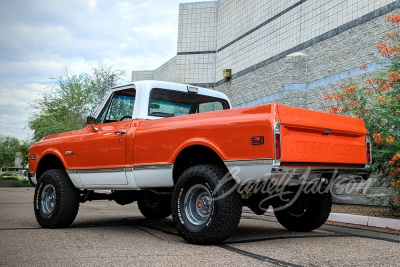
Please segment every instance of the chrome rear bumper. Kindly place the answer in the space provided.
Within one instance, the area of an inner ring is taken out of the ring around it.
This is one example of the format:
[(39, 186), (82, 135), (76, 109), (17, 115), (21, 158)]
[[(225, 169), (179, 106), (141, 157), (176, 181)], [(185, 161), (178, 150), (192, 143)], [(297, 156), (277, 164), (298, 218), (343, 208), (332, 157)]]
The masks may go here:
[(331, 180), (340, 176), (342, 178), (349, 177), (353, 182), (355, 179), (364, 180), (369, 179), (370, 170), (368, 165), (358, 164), (334, 164), (297, 163), (277, 162), (271, 159), (259, 159), (255, 160), (243, 160), (225, 161), (226, 166), (237, 183), (254, 183), (272, 180), (280, 184), (289, 182), (302, 183), (306, 183), (320, 181), (321, 178)]

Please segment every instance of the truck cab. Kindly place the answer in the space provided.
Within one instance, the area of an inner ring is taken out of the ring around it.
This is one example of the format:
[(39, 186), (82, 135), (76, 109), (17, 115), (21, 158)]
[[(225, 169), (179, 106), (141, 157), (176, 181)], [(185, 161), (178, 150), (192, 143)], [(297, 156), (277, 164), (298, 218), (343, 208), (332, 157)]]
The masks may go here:
[[(116, 189), (137, 188), (138, 186), (128, 166), (134, 166), (133, 151), (133, 142), (136, 129), (141, 122), (147, 120), (153, 120), (227, 109), (232, 107), (226, 94), (213, 90), (181, 84), (155, 81), (140, 81), (135, 83), (114, 87), (108, 94), (93, 117), (88, 116), (88, 126), (84, 129), (72, 132), (48, 136), (34, 146), (46, 145), (50, 142), (58, 140), (67, 145), (57, 144), (58, 150), (55, 146), (41, 153), (40, 157), (51, 156), (56, 154), (61, 161), (74, 185), (79, 188), (93, 189), (112, 188)], [(29, 179), (32, 184), (37, 184), (37, 177), (45, 170), (44, 165), (46, 161), (42, 161), (42, 166), (37, 166), (39, 154), (35, 154), (35, 160), (30, 161), (31, 170), (39, 167), (43, 168), (29, 173)], [(162, 181), (159, 187), (165, 185), (171, 186), (171, 182)]]

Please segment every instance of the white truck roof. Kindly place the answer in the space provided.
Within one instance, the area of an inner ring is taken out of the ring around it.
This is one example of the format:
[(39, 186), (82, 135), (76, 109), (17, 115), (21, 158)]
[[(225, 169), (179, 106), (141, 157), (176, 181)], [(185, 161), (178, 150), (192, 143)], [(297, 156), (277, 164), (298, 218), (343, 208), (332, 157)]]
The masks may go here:
[[(133, 114), (133, 119), (160, 119), (160, 117), (148, 116), (148, 109), (150, 94), (151, 90), (155, 88), (168, 90), (185, 92), (189, 92), (189, 90), (197, 90), (197, 94), (202, 95), (209, 96), (225, 100), (229, 103), (229, 107), (231, 108), (231, 104), (228, 97), (223, 93), (215, 90), (184, 84), (168, 82), (152, 80), (147, 80), (143, 81), (139, 81), (123, 85), (120, 85), (112, 88), (110, 94), (115, 91), (123, 90), (132, 88), (136, 88), (136, 97), (135, 106)], [(109, 94), (105, 100), (106, 101), (110, 96)], [(106, 103), (103, 102), (101, 106), (102, 106)], [(96, 118), (98, 114), (97, 112)]]

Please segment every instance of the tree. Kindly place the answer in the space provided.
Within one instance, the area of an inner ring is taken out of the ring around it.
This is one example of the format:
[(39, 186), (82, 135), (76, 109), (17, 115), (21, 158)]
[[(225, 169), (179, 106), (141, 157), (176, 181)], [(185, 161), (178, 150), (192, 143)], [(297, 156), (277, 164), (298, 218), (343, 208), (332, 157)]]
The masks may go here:
[[(384, 42), (380, 43), (376, 46), (383, 57), (387, 59), (384, 70), (379, 73), (374, 77), (370, 77), (365, 81), (364, 86), (356, 86), (356, 84), (347, 85), (338, 92), (334, 93), (329, 93), (322, 98), (328, 103), (333, 103), (328, 110), (333, 114), (341, 113), (359, 117), (364, 119), (366, 127), (372, 137), (373, 150), (373, 160), (372, 169), (376, 174), (380, 174), (377, 183), (378, 186), (385, 185), (394, 189), (395, 194), (389, 203), (392, 208), (392, 212), (399, 209), (400, 197), (400, 39), (397, 32), (388, 32), (389, 43)], [(400, 24), (400, 17), (394, 14), (387, 16), (388, 21), (396, 24)], [(368, 65), (360, 66), (360, 69), (367, 69)]]
[(18, 148), (18, 152), (21, 152), (22, 156), (22, 161), (21, 163), (24, 168), (28, 163), (29, 159), (29, 149), (32, 144), (33, 144), (32, 141), (28, 140), (23, 140), (25, 141), (20, 141), (19, 147)]
[(85, 126), (86, 116), (94, 114), (98, 106), (111, 87), (115, 86), (120, 79), (125, 75), (123, 71), (115, 70), (111, 67), (104, 66), (100, 62), (99, 66), (92, 68), (92, 73), (85, 73), (77, 75), (66, 72), (58, 77), (56, 83), (51, 88), (51, 92), (44, 95), (30, 106), (33, 111), (29, 122), (29, 126), (34, 132), (34, 141), (38, 141), (45, 136), (73, 130), (81, 129)]
[(14, 137), (0, 135), (0, 168), (5, 168), (14, 166), (16, 154), (16, 152), (19, 152), (19, 148), (20, 144), (18, 139)]

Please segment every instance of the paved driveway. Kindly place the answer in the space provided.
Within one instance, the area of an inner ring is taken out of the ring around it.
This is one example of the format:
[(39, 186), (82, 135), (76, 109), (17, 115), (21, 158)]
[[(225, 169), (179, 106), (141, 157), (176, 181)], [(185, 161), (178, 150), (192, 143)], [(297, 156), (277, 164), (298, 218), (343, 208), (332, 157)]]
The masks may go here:
[(135, 204), (121, 206), (113, 202), (105, 201), (89, 202), (82, 204), (77, 218), (70, 228), (62, 229), (43, 229), (36, 223), (33, 212), (33, 188), (0, 188), (0, 266), (180, 266), (185, 265), (190, 266), (320, 266), (400, 266), (399, 256), (400, 248), (400, 235), (380, 232), (370, 229), (358, 229), (344, 226), (326, 225), (316, 231), (305, 233), (299, 233), (287, 231), (277, 223), (273, 216), (257, 216), (249, 212), (244, 212), (238, 229), (235, 234), (221, 245), (213, 246), (202, 246), (190, 245), (178, 236), (171, 218), (157, 221), (143, 218)]

